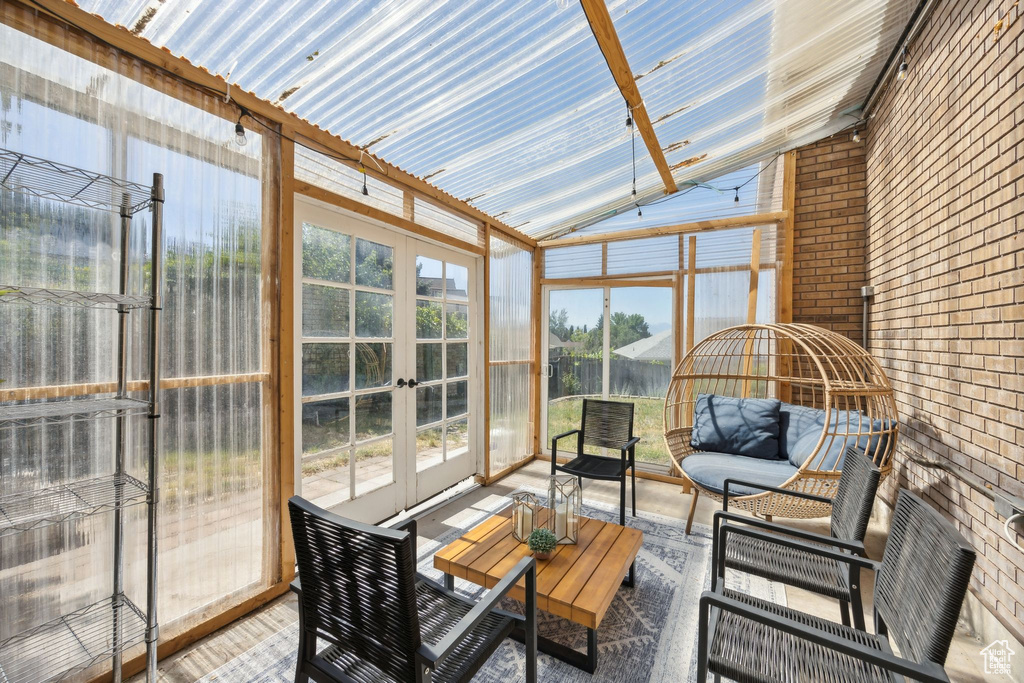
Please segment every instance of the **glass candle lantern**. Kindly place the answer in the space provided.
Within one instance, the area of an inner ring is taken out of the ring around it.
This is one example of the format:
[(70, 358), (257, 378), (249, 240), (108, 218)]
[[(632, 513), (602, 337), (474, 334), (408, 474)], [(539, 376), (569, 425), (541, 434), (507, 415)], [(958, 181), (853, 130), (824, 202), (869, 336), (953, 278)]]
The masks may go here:
[(538, 520), (539, 505), (536, 497), (528, 493), (519, 493), (512, 496), (513, 501), (512, 516), (512, 535), (518, 542), (526, 542), (533, 531)]
[(576, 544), (578, 539), (579, 517), (582, 505), (582, 491), (575, 476), (567, 475), (556, 475), (551, 477), (549, 487), (549, 505), (550, 509), (549, 527), (554, 533), (559, 544)]

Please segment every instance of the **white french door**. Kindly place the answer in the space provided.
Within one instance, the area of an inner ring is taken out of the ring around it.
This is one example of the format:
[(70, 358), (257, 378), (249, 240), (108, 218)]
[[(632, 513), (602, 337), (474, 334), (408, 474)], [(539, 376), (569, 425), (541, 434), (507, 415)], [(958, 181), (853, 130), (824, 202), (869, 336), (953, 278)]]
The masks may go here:
[(295, 353), (296, 431), (296, 490), (313, 502), (352, 519), (374, 523), (407, 508), (476, 473), (482, 445), (479, 409), (481, 392), (480, 318), (477, 303), (481, 289), (475, 257), (433, 245), (316, 202), (296, 197), (296, 272), (302, 279), (295, 293), (295, 329), (302, 334)]

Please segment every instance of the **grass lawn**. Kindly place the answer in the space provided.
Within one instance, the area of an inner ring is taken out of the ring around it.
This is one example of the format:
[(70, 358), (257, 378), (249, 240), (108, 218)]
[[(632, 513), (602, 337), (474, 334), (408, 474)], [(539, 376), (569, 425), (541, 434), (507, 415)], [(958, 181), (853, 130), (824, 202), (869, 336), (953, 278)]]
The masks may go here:
[[(611, 400), (629, 401), (635, 403), (634, 420), (634, 434), (641, 437), (636, 449), (636, 457), (638, 462), (666, 465), (670, 464), (668, 451), (664, 441), (664, 398), (623, 397), (611, 396)], [(548, 447), (550, 447), (550, 438), (570, 430), (579, 428), (582, 410), (582, 397), (559, 398), (548, 405)], [(559, 441), (559, 451), (575, 451), (576, 443), (575, 436)]]

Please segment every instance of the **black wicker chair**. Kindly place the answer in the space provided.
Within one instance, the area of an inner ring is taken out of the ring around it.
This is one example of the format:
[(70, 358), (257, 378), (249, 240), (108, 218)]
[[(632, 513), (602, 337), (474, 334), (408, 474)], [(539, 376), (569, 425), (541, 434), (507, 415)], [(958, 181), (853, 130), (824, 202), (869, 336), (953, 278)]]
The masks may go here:
[(730, 484), (739, 484), (751, 488), (769, 488), (762, 485), (727, 479), (724, 484), (723, 510), (715, 513), (713, 524), (712, 579), (711, 588), (713, 592), (724, 579), (726, 569), (738, 570), (804, 589), (840, 601), (842, 624), (849, 626), (851, 609), (855, 628), (865, 629), (860, 586), (860, 567), (846, 564), (808, 551), (804, 548), (793, 548), (770, 541), (744, 536), (733, 536), (728, 544), (719, 542), (719, 527), (724, 522), (746, 524), (818, 545), (835, 548), (866, 557), (863, 541), (869, 521), (881, 473), (871, 460), (858, 450), (852, 448), (847, 451), (836, 494), (832, 499), (789, 490), (784, 495), (812, 499), (832, 506), (830, 537), (728, 511)]
[[(478, 602), (473, 602), (416, 573), (415, 520), (393, 530), (345, 520), (297, 496), (288, 500), (299, 575), (291, 587), (299, 596), (300, 633), (296, 683), (339, 681), (469, 681), (507, 635), (521, 627), (526, 645), (526, 681), (536, 682), (536, 567), (534, 558), (524, 558)], [(501, 598), (524, 576), (526, 592), (526, 617), (494, 609)], [(327, 645), (318, 651), (318, 640)]]
[[(877, 570), (874, 595), (875, 635), (721, 587), (702, 593), (699, 606), (698, 681), (706, 681), (707, 672), (745, 682), (766, 681), (890, 681), (908, 679), (945, 683), (949, 680), (943, 668), (975, 560), (975, 551), (936, 510), (908, 490), (900, 490), (883, 558), (880, 563), (825, 547), (810, 546), (798, 539), (780, 539), (754, 528), (726, 523), (720, 529), (723, 544), (734, 534), (769, 540), (793, 548), (801, 548), (841, 562)], [(893, 642), (900, 654), (893, 654)]]
[[(635, 459), (635, 447), (641, 438), (633, 436), (634, 404), (590, 399), (583, 399), (581, 428), (568, 431), (552, 438), (551, 449), (551, 470), (552, 476), (559, 471), (576, 476), (581, 480), (587, 478), (620, 482), (620, 525), (625, 525), (626, 489), (627, 469), (631, 475), (632, 497), (632, 515), (636, 516)], [(559, 466), (557, 446), (558, 440), (577, 434), (577, 453), (575, 459)], [(585, 445), (613, 449), (620, 452), (620, 457), (613, 457), (585, 454), (583, 450)]]

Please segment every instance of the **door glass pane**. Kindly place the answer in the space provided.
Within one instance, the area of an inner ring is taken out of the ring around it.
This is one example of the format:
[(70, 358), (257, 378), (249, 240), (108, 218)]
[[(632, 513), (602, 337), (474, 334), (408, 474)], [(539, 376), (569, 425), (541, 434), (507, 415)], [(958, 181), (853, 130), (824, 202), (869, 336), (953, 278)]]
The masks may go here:
[(446, 339), (468, 339), (468, 306), (461, 304), (452, 304), (450, 303), (446, 305)]
[(449, 383), (447, 386), (447, 413), (446, 417), (454, 417), (463, 415), (467, 413), (468, 405), (468, 381)]
[(416, 422), (417, 426), (429, 424), (442, 420), (442, 385), (433, 385), (431, 386), (420, 386), (416, 387)]
[(441, 426), (418, 430), (416, 440), (416, 468), (418, 472), (443, 462), (443, 434)]
[(389, 391), (356, 396), (355, 401), (355, 429), (357, 442), (392, 434), (392, 395)]
[(337, 399), (304, 403), (302, 407), (302, 441), (303, 467), (305, 471), (307, 456), (320, 456), (330, 453), (348, 445), (350, 440), (349, 421), (349, 399), (346, 397)]
[(415, 378), (420, 382), (428, 382), (442, 379), (442, 343), (421, 343), (417, 345), (417, 356), (416, 373)]
[(468, 376), (468, 343), (447, 343), (447, 378)]
[(416, 261), (416, 294), (422, 296), (441, 297), (443, 293), (443, 265), (441, 261), (418, 255)]
[(451, 301), (468, 301), (468, 270), (466, 267), (450, 263), (446, 263), (446, 277), (445, 282), (447, 299)]
[(357, 291), (355, 295), (355, 316), (356, 336), (364, 338), (388, 338), (392, 336), (393, 302), (393, 296), (385, 294)]
[(302, 345), (302, 396), (308, 396), (346, 392), (349, 388), (349, 343), (307, 343)]
[(394, 482), (393, 467), (393, 440), (389, 438), (358, 446), (355, 450), (355, 495), (359, 496), (388, 485)]
[[(602, 358), (603, 336), (604, 289), (576, 289), (572, 290), (552, 290), (549, 294), (549, 314), (548, 359), (551, 375), (548, 381), (547, 432), (548, 438), (580, 427), (583, 396), (600, 398), (602, 394), (603, 363)], [(559, 452), (576, 450), (576, 435), (561, 440), (558, 445)]]
[(356, 356), (355, 360), (356, 384), (357, 389), (372, 388), (391, 385), (392, 379), (392, 343), (359, 343), (355, 345)]
[(448, 423), (446, 430), (446, 461), (462, 455), (468, 452), (468, 419), (463, 419)]
[(379, 244), (361, 239), (356, 239), (356, 275), (355, 280), (357, 285), (385, 289), (393, 289), (393, 247)]
[(302, 254), (303, 276), (306, 277), (343, 283), (350, 283), (350, 254), (351, 236), (303, 222), (302, 235)]
[(349, 328), (349, 314), (350, 294), (348, 289), (312, 284), (302, 284), (302, 334), (306, 337), (348, 337), (350, 333)]
[(610, 343), (609, 396), (611, 400), (629, 400), (635, 404), (634, 435), (642, 438), (636, 448), (636, 457), (638, 461), (664, 465), (669, 465), (669, 455), (663, 439), (664, 400), (671, 377), (674, 342), (672, 323), (672, 289), (665, 287), (621, 287), (610, 289)]
[(418, 339), (440, 339), (442, 336), (442, 325), (441, 318), (442, 304), (438, 302), (423, 300), (417, 300), (416, 320), (417, 336)]

